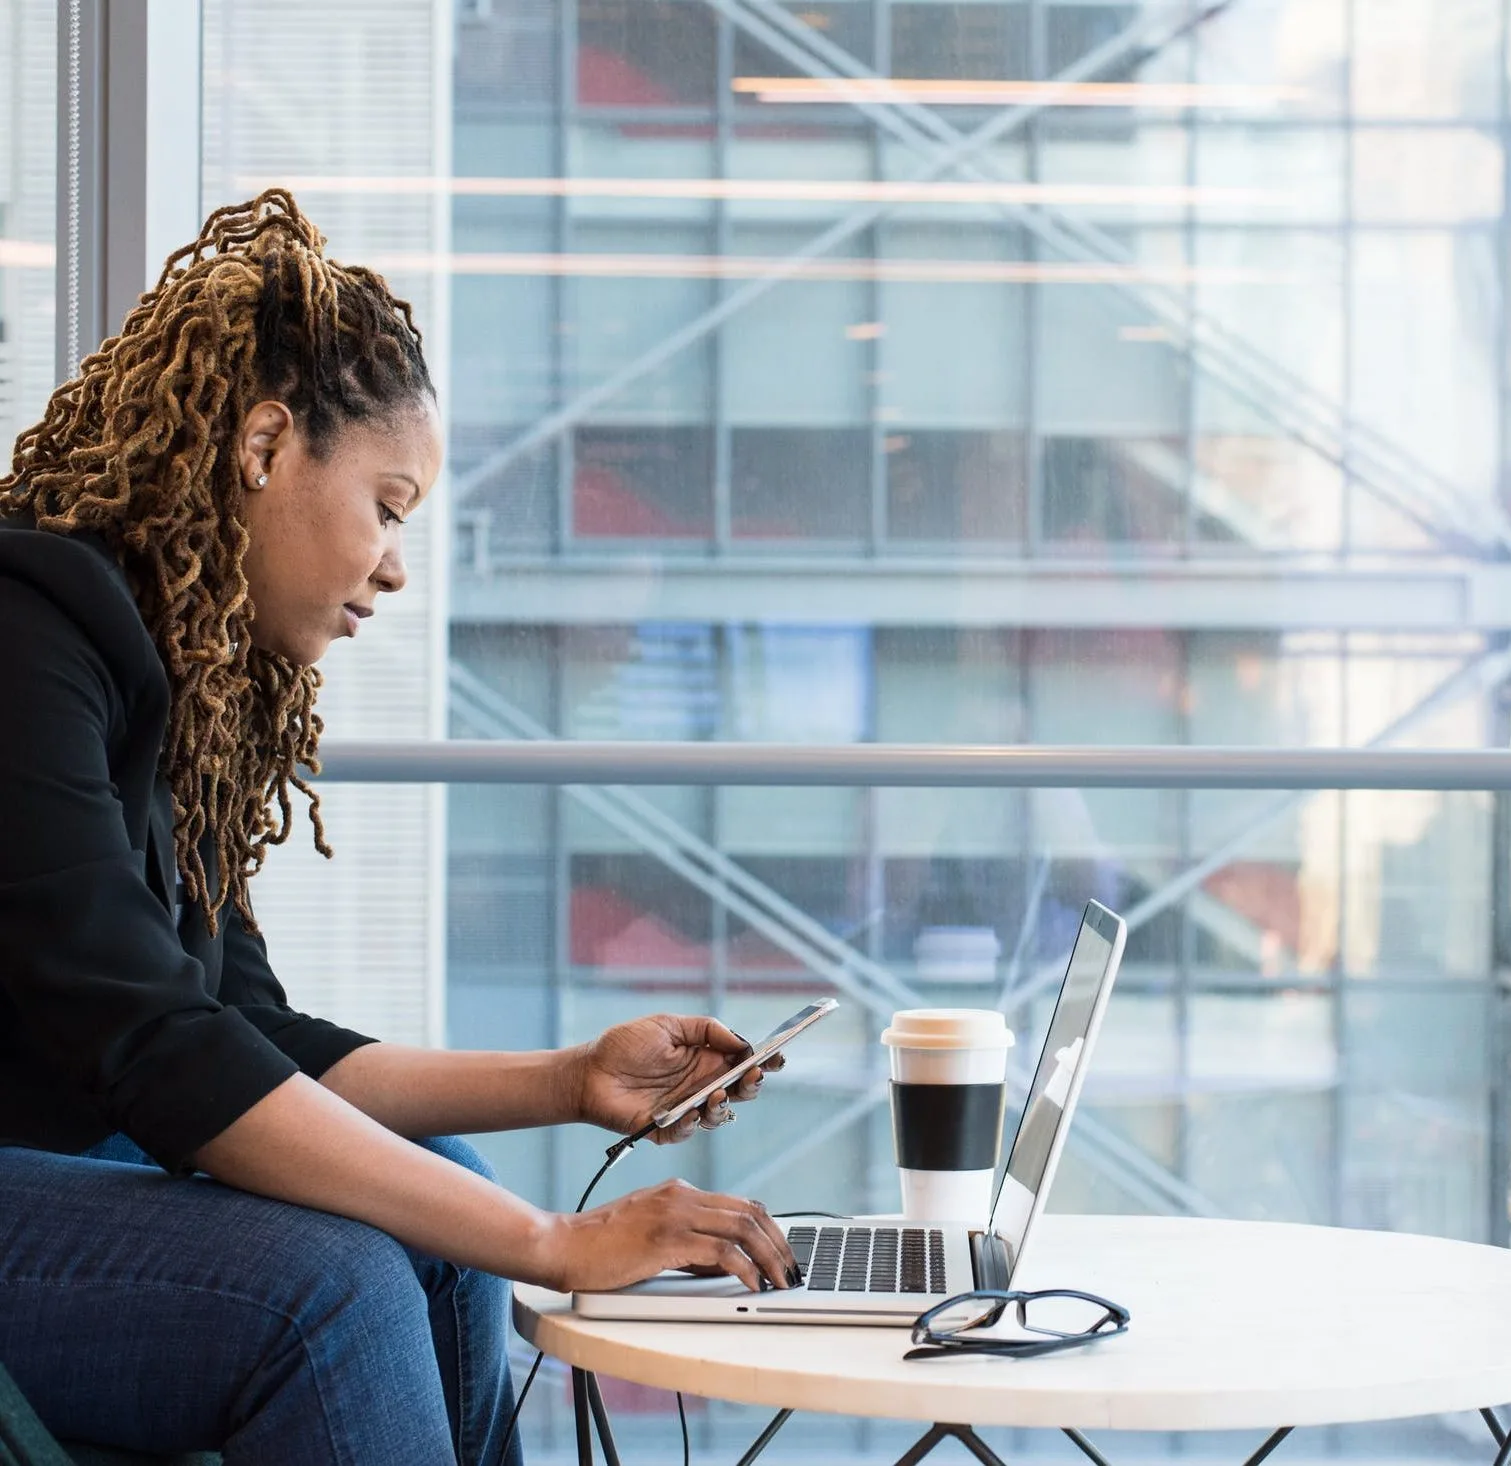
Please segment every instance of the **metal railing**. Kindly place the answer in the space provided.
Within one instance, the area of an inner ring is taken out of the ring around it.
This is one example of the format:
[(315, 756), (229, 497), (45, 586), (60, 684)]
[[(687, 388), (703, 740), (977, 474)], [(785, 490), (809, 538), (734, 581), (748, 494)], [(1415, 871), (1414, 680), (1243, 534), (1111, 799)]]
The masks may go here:
[[(1275, 820), (1318, 790), (1484, 791), (1511, 788), (1511, 751), (1479, 748), (1416, 750), (1380, 746), (1312, 749), (1158, 746), (761, 745), (752, 743), (580, 741), (558, 739), (464, 667), (452, 667), (453, 709), (463, 726), (493, 732), (494, 738), (401, 742), (329, 741), (322, 749), (323, 781), (354, 783), (441, 783), (561, 786), (568, 797), (764, 936), (773, 945), (884, 1021), (895, 1007), (925, 1002), (905, 977), (817, 921), (628, 786), (770, 786), (1231, 789), (1275, 791), (1211, 849), (1170, 873), (1124, 914), (1132, 932), (1190, 895)], [(1217, 1215), (1217, 1203), (1179, 1173), (1091, 1114), (1078, 1119), (1077, 1148), (1093, 1169), (1151, 1210)], [(1059, 980), (1058, 965), (1031, 962), (1015, 951), (995, 1002), (1000, 1008), (1022, 1010)], [(1459, 669), (1420, 705), (1377, 736), (1383, 743), (1408, 731), (1425, 713), (1505, 669), (1493, 655)], [(846, 1096), (826, 1122), (783, 1154), (789, 1164), (813, 1144), (866, 1120), (884, 1093), (873, 1088)], [(746, 1191), (766, 1178), (760, 1166), (731, 1184)], [(1036, 924), (1031, 908), (1024, 933)]]
[(852, 744), (829, 746), (686, 742), (521, 742), (474, 740), (360, 742), (332, 740), (322, 747), (322, 779), (334, 782), (908, 787), (1129, 788), (1465, 791), (1511, 789), (1511, 751), (1484, 749), (1297, 749), (1177, 746), (969, 746)]

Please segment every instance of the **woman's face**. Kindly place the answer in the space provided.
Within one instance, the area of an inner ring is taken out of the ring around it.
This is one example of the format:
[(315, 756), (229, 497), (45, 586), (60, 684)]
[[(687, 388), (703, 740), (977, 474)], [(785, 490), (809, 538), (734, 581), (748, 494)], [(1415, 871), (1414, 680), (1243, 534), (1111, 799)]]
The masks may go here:
[(338, 430), (326, 454), (315, 455), (284, 404), (264, 401), (250, 411), (243, 434), (239, 462), (245, 489), (244, 518), (250, 541), (243, 565), (254, 610), (251, 638), (256, 646), (302, 666), (318, 661), (335, 638), (356, 635), (361, 622), (373, 613), (379, 593), (399, 590), (407, 579), (402, 550), (403, 524), (423, 501), (439, 473), (442, 456), (441, 428), (435, 404), (427, 397), (399, 409), (389, 418), (350, 424)]

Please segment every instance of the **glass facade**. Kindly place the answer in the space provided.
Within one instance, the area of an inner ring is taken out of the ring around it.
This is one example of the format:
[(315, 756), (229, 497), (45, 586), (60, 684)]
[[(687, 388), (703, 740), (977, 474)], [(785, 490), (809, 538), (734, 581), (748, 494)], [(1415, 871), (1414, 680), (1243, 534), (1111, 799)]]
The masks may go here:
[[(1498, 628), (1471, 618), (1401, 616), (1405, 569), (1476, 564), (1500, 554), (1505, 414), (1504, 7), (1243, 0), (1214, 16), (1084, 3), (495, 2), (457, 16), (452, 437), (454, 735), (561, 738), (943, 743), (1469, 746), (1502, 741)], [(453, 1043), (504, 1041), (528, 1013), (537, 1039), (572, 1040), (647, 1004), (698, 1003), (752, 1024), (839, 976), (793, 937), (807, 917), (844, 945), (843, 965), (881, 964), (928, 1002), (1004, 1005), (1030, 1062), (1047, 1016), (1042, 976), (1057, 970), (1087, 895), (1134, 914), (1134, 930), (1057, 1208), (1214, 1212), (1505, 1239), (1507, 1190), (1499, 1158), (1498, 803), (1490, 795), (694, 788), (629, 792), (452, 789), (449, 1020)], [(616, 1178), (626, 1188), (680, 1165), (704, 1185), (758, 1189), (773, 1207), (889, 1207), (897, 1200), (876, 1036), (887, 1011), (854, 1002), (803, 1046), (757, 1122), (689, 1155), (649, 1157)], [(494, 1153), (566, 1205), (596, 1141), (502, 1137)], [(1471, 1452), (1442, 1421), (1312, 1436), (1316, 1455)], [(888, 1460), (886, 1428), (828, 1424), (788, 1450)], [(705, 1439), (735, 1453), (755, 1414), (710, 1406)], [(759, 915), (733, 907), (719, 860), (741, 871)], [(1373, 575), (1398, 588), (1390, 606), (1365, 604)], [(691, 863), (665, 859), (668, 823)]]
[[(286, 184), (343, 258), (379, 267), (415, 305), (440, 386), (450, 452), (442, 487), (409, 533), (410, 586), (390, 614), (332, 657), (322, 707), (331, 737), (862, 744), (1501, 747), (1508, 741), (1508, 100), (1508, 0), (1237, 0), (1221, 6), (1043, 0), (203, 0), (202, 209)], [(831, 990), (844, 1002), (734, 1130), (630, 1158), (605, 1185), (631, 1189), (673, 1173), (789, 1208), (886, 1209), (897, 1202), (879, 1034), (893, 1008), (866, 979), (887, 974), (923, 1002), (1002, 1007), (1031, 1066), (1081, 904), (1093, 895), (1130, 917), (1129, 951), (1052, 1206), (1062, 1210), (1200, 1212), (1508, 1240), (1503, 980), (1511, 939), (1506, 796), (1495, 793), (491, 787), (330, 787), (333, 866), (293, 841), (259, 878), (255, 898), (277, 963), (299, 1003), (389, 1038), (520, 1048), (571, 1043), (650, 1008), (711, 1010), (746, 1033)], [(54, 6), (0, 0), (0, 437), (35, 419), (53, 379)], [(507, 1185), (542, 1204), (569, 1208), (602, 1152), (594, 1133), (485, 1136)], [(1292, 1457), (1476, 1459), (1482, 1440), (1449, 1419), (1296, 1434)], [(776, 1438), (772, 1459), (891, 1460), (916, 1433), (903, 1426), (807, 1416)], [(669, 1397), (608, 1383), (627, 1459), (667, 1460), (678, 1429)], [(524, 1414), (532, 1460), (569, 1459), (571, 1415), (560, 1376), (547, 1370)], [(760, 1412), (692, 1400), (694, 1443), (733, 1458), (763, 1424)], [(1121, 1460), (1240, 1455), (1229, 1440), (1107, 1440)], [(1048, 1458), (1051, 1438), (990, 1431), (998, 1450)]]
[[(823, 742), (1462, 746), (1499, 740), (1493, 624), (1371, 605), (1372, 579), (1494, 558), (1503, 511), (1503, 9), (1268, 2), (1174, 16), (1151, 7), (1078, 3), (834, 4), (497, 0), (459, 12), (454, 95), (453, 490), (452, 730), (458, 735), (581, 738)], [(1225, 1211), (1499, 1235), (1506, 1224), (1485, 1166), (1440, 1151), (1441, 1187), (1408, 1182), (1398, 1134), (1356, 1119), (1394, 1102), (1355, 1054), (1420, 1002), (1442, 1017), (1442, 1048), (1414, 1024), (1411, 1037), (1487, 1157), (1493, 1069), (1452, 1059), (1494, 1007), (1496, 808), (1490, 795), (1010, 791), (683, 789), (633, 797), (924, 994), (1007, 1002), (1038, 965), (1058, 959), (1087, 894), (1135, 911), (1121, 1021), (1100, 1062), (1099, 1109)], [(654, 853), (653, 825), (595, 819), (551, 791), (452, 791), (452, 1038), (492, 1003), (510, 961), (568, 1027), (575, 993), (673, 987), (730, 1004), (801, 977), (797, 961)], [(522, 928), (518, 954), (493, 905), (489, 864), (557, 914)], [(1269, 1132), (1273, 1191), (1230, 1132), (1260, 1104), (1291, 1120)], [(1064, 1188), (1119, 1205), (1145, 1203), (1090, 1174)]]
[(48, 0), (0, 0), (0, 443), (5, 444), (5, 468), (9, 469), (9, 448), (19, 431), (37, 421), (55, 382), (54, 338), (55, 138), (57, 7)]

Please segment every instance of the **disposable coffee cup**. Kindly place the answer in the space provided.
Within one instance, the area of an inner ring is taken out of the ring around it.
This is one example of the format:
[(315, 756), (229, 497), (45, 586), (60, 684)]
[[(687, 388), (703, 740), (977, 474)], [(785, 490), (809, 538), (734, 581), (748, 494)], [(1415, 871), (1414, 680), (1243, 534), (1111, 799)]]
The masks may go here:
[(992, 1181), (1001, 1150), (1005, 1104), (1007, 1055), (1015, 1039), (1002, 1014), (994, 1010), (940, 1009), (898, 1010), (880, 1038), (890, 1051), (893, 1133), (901, 1184), (903, 1217), (910, 1220), (984, 1223), (990, 1210)]

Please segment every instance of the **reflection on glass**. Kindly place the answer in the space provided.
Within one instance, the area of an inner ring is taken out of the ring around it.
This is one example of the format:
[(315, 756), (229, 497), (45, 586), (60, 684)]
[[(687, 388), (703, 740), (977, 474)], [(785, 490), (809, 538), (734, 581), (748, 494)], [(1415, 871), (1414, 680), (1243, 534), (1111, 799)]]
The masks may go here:
[(1499, 141), (1476, 128), (1417, 130), (1395, 127), (1381, 130), (1360, 129), (1353, 138), (1353, 177), (1354, 209), (1362, 223), (1390, 223), (1493, 224), (1502, 215), (1503, 157)]
[[(779, 900), (791, 903), (843, 941), (865, 949), (868, 929), (876, 917), (865, 910), (865, 864), (846, 857), (745, 855), (737, 857), (742, 869), (772, 892)], [(784, 975), (789, 981), (809, 976), (804, 964), (794, 952), (778, 943), (769, 930), (745, 916), (733, 914), (727, 922), (725, 958), (732, 973), (753, 977)]]
[(1181, 454), (1169, 441), (1055, 437), (1043, 444), (1044, 534), (1047, 539), (1088, 546), (1142, 542), (1173, 542), (1181, 537), (1184, 512)]
[(576, 101), (583, 108), (651, 109), (712, 103), (716, 70), (714, 17), (707, 7), (678, 0), (579, 0), (577, 7), (577, 51)]
[[(1196, 33), (1195, 46), (1198, 73), (1203, 82), (1281, 85), (1300, 94), (1288, 105), (1291, 113), (1310, 116), (1333, 116), (1347, 108), (1346, 82), (1362, 48), (1368, 44), (1351, 24), (1354, 0), (1251, 0), (1226, 8)], [(1414, 61), (1418, 67), (1428, 64), (1420, 54)]]
[[(1000, 975), (1000, 959), (1011, 947), (1023, 925), (1029, 893), (1023, 864), (1013, 860), (940, 857), (932, 859), (891, 858), (885, 863), (883, 950), (886, 957), (902, 965), (912, 964), (914, 980), (921, 985), (990, 984)], [(1055, 939), (1047, 936), (1032, 946), (1035, 958)]]
[(707, 537), (713, 528), (710, 489), (711, 445), (709, 432), (699, 428), (579, 428), (574, 440), (573, 531), (577, 537), (623, 537), (661, 539)]
[(868, 738), (871, 706), (872, 651), (867, 635), (852, 629), (763, 626), (732, 629), (728, 643), (730, 700), (728, 735), (739, 742), (854, 743)]
[(1109, 956), (1107, 944), (1093, 932), (1084, 932), (1075, 944), (1041, 1055), (1025, 1099), (1022, 1119), (1011, 1150), (1006, 1174), (1031, 1193), (1036, 1193), (1042, 1180), (1059, 1122), (1081, 1061), (1092, 1010)]
[(575, 967), (631, 970), (653, 979), (663, 973), (704, 974), (710, 963), (711, 905), (704, 895), (668, 874), (660, 862), (639, 854), (601, 855), (579, 854), (571, 859), (570, 960)]
[(1372, 117), (1493, 117), (1501, 107), (1503, 18), (1496, 9), (1473, 0), (1393, 0), (1378, 22), (1356, 26), (1351, 68), (1354, 107), (1358, 115)]
[(856, 430), (789, 428), (736, 428), (731, 437), (731, 497), (734, 534), (746, 539), (862, 539), (867, 532), (870, 473), (867, 437)]
[[(332, 728), (377, 737), (405, 718), (463, 737), (807, 743), (1465, 747), (1506, 742), (1498, 666), (1505, 370), (1502, 15), (1480, 0), (1250, 0), (1204, 8), (1170, 45), (1116, 41), (1149, 7), (1050, 0), (761, 0), (465, 0), (439, 65), (429, 7), (206, 0), (205, 204), (287, 179), (345, 256), (377, 255), (411, 294), (446, 385), (448, 558), (412, 553), (407, 640), (384, 653), (381, 706), (353, 703), (332, 666)], [(1216, 1214), (1412, 1227), (1505, 1241), (1506, 1209), (1487, 1159), (1506, 1080), (1481, 1043), (1498, 1010), (1501, 796), (1248, 790), (688, 787), (453, 790), (442, 861), (421, 790), (346, 791), (368, 863), (342, 898), (403, 915), (412, 950), (446, 922), (446, 1004), (453, 1043), (571, 1042), (632, 1011), (693, 1005), (758, 1033), (811, 994), (852, 992), (761, 1101), (764, 1116), (704, 1145), (637, 1154), (625, 1187), (674, 1171), (782, 1204), (887, 1209), (897, 1200), (874, 1035), (901, 1000), (853, 995), (890, 979), (924, 1002), (1000, 1004), (1031, 1055), (1087, 897), (1133, 916), (1126, 960), (1079, 1118), (1094, 1140), (1066, 1155), (1053, 1207), (1168, 1212), (1198, 1193)], [(51, 282), (14, 253), (50, 241), (51, 203), (25, 228), (9, 194), (0, 221), (4, 363), (51, 370), (23, 292)], [(488, 1140), (512, 1185), (570, 1206), (597, 1141), (575, 1134)], [(1031, 90), (1107, 45), (1115, 52), (1082, 93), (1018, 112)], [(425, 978), (382, 952), (394, 1013), (425, 1008)], [(911, 84), (903, 96), (836, 97), (833, 71)], [(311, 58), (290, 55), (277, 24), (320, 27)], [(260, 879), (322, 889), (282, 851)], [(0, 53), (0, 72), (28, 88), (51, 67)], [(297, 960), (306, 929), (274, 913), (268, 927)], [(0, 8), (49, 30), (50, 6)]]
[(1026, 468), (1023, 439), (1018, 434), (903, 430), (901, 426), (884, 440), (888, 486), (888, 532), (893, 539), (956, 543), (1020, 541), (1025, 533), (1027, 510)]
[(988, 80), (1029, 74), (1029, 15), (1025, 6), (1003, 3), (970, 3), (898, 3), (890, 4), (892, 75), (904, 78), (944, 77)]
[[(1483, 536), (1492, 504), (1500, 454), (1499, 407), (1492, 381), (1500, 343), (1494, 323), (1501, 295), (1491, 265), (1495, 249), (1489, 236), (1422, 229), (1404, 233), (1360, 229), (1354, 246), (1352, 359), (1355, 410), (1364, 427), (1384, 437), (1399, 460), (1414, 470), (1418, 483), (1415, 504), (1428, 521), (1471, 536)], [(1376, 520), (1361, 537), (1370, 546), (1416, 548), (1431, 534)], [(1409, 375), (1399, 369), (1408, 356), (1414, 365)]]
[[(0, 442), (7, 471), (14, 437), (39, 418), (55, 383), (54, 245), (56, 226), (56, 36), (57, 8), (50, 4), (13, 2), (0, 7), (0, 92), (7, 100), (0, 117), (0, 257)], [(94, 343), (86, 342), (80, 348), (92, 351)]]
[[(782, 0), (780, 9), (811, 34), (839, 48), (859, 63), (870, 64), (873, 50), (873, 13), (870, 5), (849, 0), (835, 0), (831, 3), (817, 3), (813, 0)], [(799, 67), (789, 54), (769, 48), (742, 27), (737, 27), (734, 42), (733, 74), (735, 78), (758, 76), (799, 76)], [(788, 33), (802, 37), (802, 30)]]

